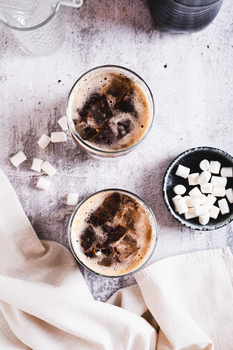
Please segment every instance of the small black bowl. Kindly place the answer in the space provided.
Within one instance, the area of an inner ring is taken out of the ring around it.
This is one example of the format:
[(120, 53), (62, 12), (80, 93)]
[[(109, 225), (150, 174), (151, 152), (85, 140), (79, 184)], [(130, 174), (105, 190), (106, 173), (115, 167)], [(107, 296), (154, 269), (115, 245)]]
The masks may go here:
[[(182, 224), (192, 229), (204, 231), (213, 230), (220, 228), (230, 223), (233, 219), (233, 203), (230, 204), (227, 200), (230, 209), (230, 213), (223, 215), (220, 212), (217, 219), (210, 218), (208, 225), (201, 225), (198, 220), (198, 218), (194, 218), (186, 221), (185, 217), (174, 210), (174, 205), (172, 199), (176, 194), (174, 193), (173, 188), (178, 184), (183, 184), (186, 188), (186, 194), (195, 186), (189, 186), (188, 180), (176, 175), (175, 174), (179, 164), (190, 168), (190, 173), (194, 173), (196, 172), (201, 173), (202, 171), (199, 166), (199, 164), (203, 159), (218, 161), (221, 163), (221, 167), (233, 167), (233, 157), (225, 152), (221, 150), (215, 148), (209, 147), (195, 147), (197, 148), (190, 149), (184, 152), (174, 159), (175, 160), (171, 163), (166, 172), (163, 181), (163, 194), (166, 205), (168, 209), (174, 218)], [(226, 188), (233, 188), (233, 177), (227, 179), (227, 183)], [(216, 205), (217, 201), (221, 199), (219, 196), (215, 204)]]

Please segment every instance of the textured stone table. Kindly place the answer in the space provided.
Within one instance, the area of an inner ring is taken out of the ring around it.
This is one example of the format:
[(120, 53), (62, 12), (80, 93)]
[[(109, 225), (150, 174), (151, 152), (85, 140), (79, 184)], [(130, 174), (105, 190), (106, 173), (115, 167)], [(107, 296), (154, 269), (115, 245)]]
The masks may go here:
[[(146, 0), (105, 1), (85, 0), (81, 9), (63, 8), (66, 28), (66, 41), (58, 52), (48, 57), (37, 58), (25, 54), (4, 28), (0, 27), (0, 94), (1, 98), (0, 117), (0, 166), (9, 178), (39, 238), (54, 240), (68, 247), (67, 226), (73, 207), (65, 205), (68, 192), (78, 192), (81, 199), (95, 191), (111, 187), (127, 189), (142, 197), (151, 207), (157, 219), (159, 235), (158, 245), (150, 263), (165, 257), (192, 251), (229, 246), (233, 249), (233, 223), (219, 230), (207, 232), (193, 231), (180, 225), (170, 214), (165, 206), (162, 195), (162, 184), (163, 176), (170, 162), (179, 154), (187, 149), (198, 146), (214, 146), (233, 155), (233, 124), (232, 120), (233, 102), (233, 14), (231, 0), (225, 0), (221, 10), (214, 22), (203, 31), (195, 34), (176, 34), (161, 33), (154, 25)], [(44, 150), (38, 146), (37, 141), (43, 133), (47, 134), (60, 130), (57, 120), (66, 113), (66, 103), (69, 90), (77, 78), (88, 69), (103, 64), (115, 64), (127, 67), (141, 75), (151, 88), (155, 102), (155, 121), (149, 136), (139, 150), (126, 157), (109, 162), (91, 159), (75, 146), (69, 135), (67, 143), (51, 144)], [(115, 279), (97, 277), (89, 272), (82, 271), (95, 299), (105, 300), (117, 289), (134, 283), (134, 277)], [(30, 170), (33, 157), (49, 160), (58, 170), (48, 191), (39, 191), (35, 186), (40, 175)], [(14, 168), (10, 162), (9, 158), (20, 150), (24, 151), (28, 158), (19, 168)]]

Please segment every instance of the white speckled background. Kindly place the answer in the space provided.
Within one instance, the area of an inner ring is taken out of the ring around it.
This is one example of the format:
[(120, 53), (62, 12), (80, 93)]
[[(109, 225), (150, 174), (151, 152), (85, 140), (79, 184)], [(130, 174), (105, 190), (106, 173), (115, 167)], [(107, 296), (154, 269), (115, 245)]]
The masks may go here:
[[(165, 206), (162, 195), (162, 184), (163, 176), (170, 162), (179, 154), (187, 149), (198, 146), (213, 146), (233, 155), (233, 14), (231, 0), (225, 0), (217, 17), (205, 30), (194, 34), (170, 34), (160, 32), (154, 24), (146, 0), (106, 1), (85, 0), (81, 9), (63, 8), (66, 30), (66, 41), (60, 50), (51, 56), (40, 58), (30, 56), (24, 53), (15, 41), (1, 25), (0, 30), (0, 166), (8, 176), (39, 238), (55, 240), (68, 247), (67, 226), (73, 208), (66, 205), (67, 192), (78, 192), (81, 199), (97, 190), (110, 187), (116, 187), (130, 190), (143, 198), (151, 207), (157, 219), (159, 234), (158, 245), (151, 262), (176, 254), (205, 249), (223, 247), (228, 244), (233, 252), (233, 223), (216, 231), (204, 232), (194, 231), (182, 226), (172, 218)], [(57, 120), (66, 113), (66, 102), (70, 88), (78, 77), (87, 70), (101, 64), (115, 64), (127, 67), (138, 73), (150, 85), (155, 101), (155, 122), (149, 135), (138, 151), (126, 157), (112, 161), (101, 161), (90, 158), (77, 148), (68, 134), (68, 142), (61, 144), (51, 144), (43, 151), (36, 142), (42, 134), (60, 130)], [(101, 278), (82, 270), (95, 299), (104, 300), (119, 288), (134, 283), (134, 277), (115, 279)], [(33, 157), (50, 161), (57, 169), (57, 173), (52, 179), (51, 188), (45, 193), (34, 187), (39, 176), (30, 170)], [(18, 169), (14, 168), (9, 161), (10, 157), (22, 149), (29, 158)]]

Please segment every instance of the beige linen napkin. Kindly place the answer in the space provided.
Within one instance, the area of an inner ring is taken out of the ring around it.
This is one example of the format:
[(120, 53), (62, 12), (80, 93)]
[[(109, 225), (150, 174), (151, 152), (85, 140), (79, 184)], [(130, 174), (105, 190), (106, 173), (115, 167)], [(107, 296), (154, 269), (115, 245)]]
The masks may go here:
[(72, 255), (66, 248), (55, 242), (39, 240), (23, 211), (12, 187), (0, 169), (0, 349), (67, 350), (77, 349), (115, 350), (228, 350), (233, 349), (233, 259), (229, 249), (219, 249), (181, 255), (161, 260), (135, 274), (138, 284), (118, 291), (105, 303), (93, 300), (74, 259)]

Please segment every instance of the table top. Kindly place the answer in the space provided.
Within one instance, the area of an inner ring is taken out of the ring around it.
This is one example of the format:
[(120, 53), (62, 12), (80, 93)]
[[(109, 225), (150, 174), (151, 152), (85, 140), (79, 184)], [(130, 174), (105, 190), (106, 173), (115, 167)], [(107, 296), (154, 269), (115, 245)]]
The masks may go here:
[[(233, 223), (215, 231), (195, 231), (183, 226), (172, 217), (165, 206), (162, 193), (162, 182), (166, 169), (174, 158), (187, 149), (199, 146), (212, 146), (233, 154), (233, 124), (232, 119), (233, 101), (232, 94), (233, 72), (233, 41), (232, 30), (233, 16), (231, 0), (225, 0), (217, 17), (204, 31), (191, 34), (171, 34), (162, 32), (155, 26), (146, 0), (130, 0), (109, 2), (100, 0), (97, 7), (95, 0), (84, 0), (83, 6), (79, 9), (62, 6), (65, 21), (66, 35), (65, 43), (59, 51), (48, 57), (33, 57), (24, 53), (15, 40), (4, 28), (0, 26), (0, 94), (1, 98), (0, 119), (0, 166), (7, 175), (17, 194), (24, 210), (40, 239), (54, 240), (68, 247), (67, 228), (69, 220), (74, 208), (66, 204), (68, 192), (78, 192), (80, 200), (94, 192), (106, 188), (121, 188), (134, 192), (149, 204), (155, 215), (158, 226), (158, 244), (149, 264), (166, 257), (183, 253), (228, 246), (233, 250)], [(42, 135), (61, 130), (57, 120), (66, 114), (66, 102), (70, 89), (79, 76), (89, 69), (104, 64), (114, 64), (124, 66), (138, 73), (148, 84), (153, 94), (155, 103), (155, 119), (151, 132), (139, 149), (127, 156), (110, 161), (104, 161), (91, 158), (75, 145), (67, 132), (68, 142), (51, 144), (44, 150), (39, 147), (37, 142)], [(104, 301), (118, 289), (136, 283), (133, 276), (122, 278), (110, 279), (93, 275), (91, 272), (81, 269), (94, 298)], [(31, 166), (33, 158), (48, 160), (57, 170), (48, 191), (40, 191), (34, 186), (41, 175), (32, 171)], [(22, 150), (28, 159), (17, 168), (10, 163), (10, 157)]]

